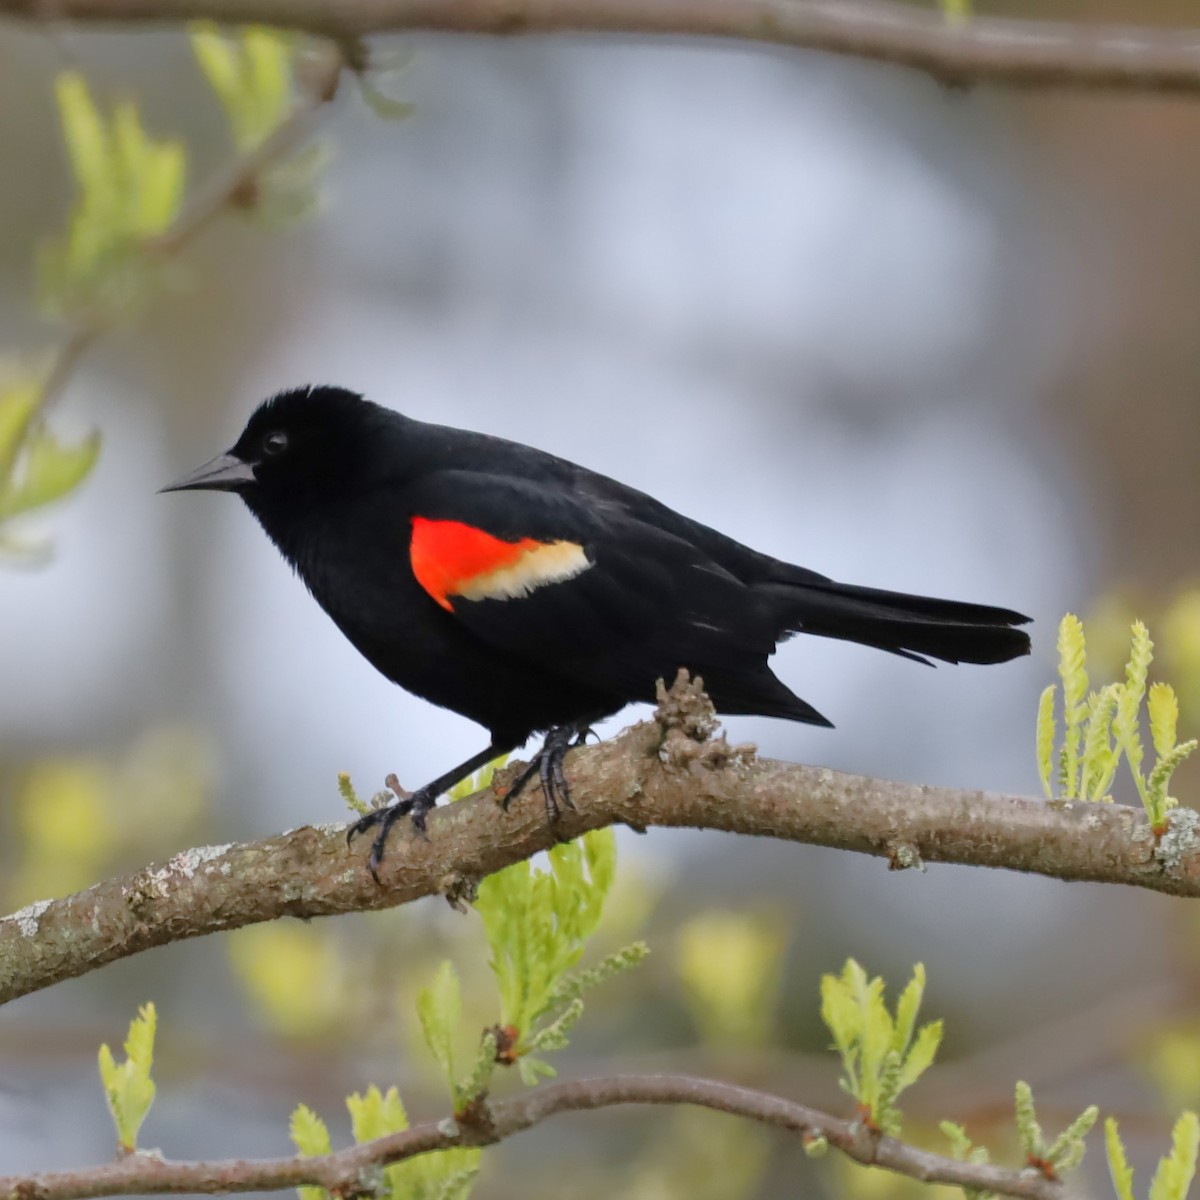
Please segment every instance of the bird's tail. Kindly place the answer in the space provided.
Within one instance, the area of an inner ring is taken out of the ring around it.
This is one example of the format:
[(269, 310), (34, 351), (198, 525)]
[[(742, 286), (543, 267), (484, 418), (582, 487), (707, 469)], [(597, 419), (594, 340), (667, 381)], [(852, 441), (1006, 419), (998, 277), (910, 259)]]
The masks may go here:
[(929, 658), (951, 663), (993, 664), (1003, 662), (1030, 653), (1029, 634), (1014, 627), (1029, 622), (1030, 617), (1005, 609), (806, 578), (795, 583), (768, 585), (780, 595), (784, 634), (803, 633), (856, 642), (928, 664)]

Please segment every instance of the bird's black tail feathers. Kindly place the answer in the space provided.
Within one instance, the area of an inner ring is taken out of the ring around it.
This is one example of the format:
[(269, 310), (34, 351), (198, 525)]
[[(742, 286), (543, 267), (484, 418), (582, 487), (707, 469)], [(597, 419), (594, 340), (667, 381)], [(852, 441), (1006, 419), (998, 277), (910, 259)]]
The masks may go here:
[(786, 634), (801, 632), (855, 642), (928, 664), (930, 658), (949, 663), (993, 664), (1003, 662), (1030, 653), (1029, 634), (1015, 627), (1031, 619), (1011, 610), (824, 581), (805, 579), (794, 584), (771, 584), (781, 593), (784, 628)]

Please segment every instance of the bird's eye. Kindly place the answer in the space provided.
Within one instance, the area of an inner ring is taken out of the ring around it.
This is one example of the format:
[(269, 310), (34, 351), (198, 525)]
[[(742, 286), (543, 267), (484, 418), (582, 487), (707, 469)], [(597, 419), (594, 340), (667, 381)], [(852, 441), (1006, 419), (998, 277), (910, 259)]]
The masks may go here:
[(279, 431), (274, 431), (265, 435), (262, 441), (262, 449), (267, 456), (277, 456), (286, 450), (288, 445), (288, 438), (285, 432)]

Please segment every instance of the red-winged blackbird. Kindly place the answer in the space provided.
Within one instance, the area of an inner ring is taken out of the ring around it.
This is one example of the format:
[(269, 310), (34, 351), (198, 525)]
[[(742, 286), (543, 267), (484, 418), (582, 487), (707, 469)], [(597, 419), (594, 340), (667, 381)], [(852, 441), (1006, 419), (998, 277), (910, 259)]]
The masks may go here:
[(392, 823), (408, 812), (420, 830), (438, 795), (484, 763), (545, 731), (545, 744), (509, 799), (536, 768), (552, 818), (570, 798), (561, 763), (593, 723), (636, 701), (653, 701), (656, 679), (672, 680), (680, 666), (701, 677), (717, 710), (831, 724), (778, 680), (766, 662), (778, 642), (800, 632), (866, 644), (917, 661), (999, 663), (1029, 652), (1026, 617), (1009, 610), (846, 585), (751, 549), (632, 488), (537, 449), (476, 433), (418, 422), (334, 386), (283, 391), (258, 407), (233, 448), (164, 490), (206, 489), (236, 491), (336, 625), (376, 668), (401, 687), (484, 725), (492, 739), (486, 748), (400, 802), (358, 821), (351, 834), (379, 825), (369, 861), (377, 868)]

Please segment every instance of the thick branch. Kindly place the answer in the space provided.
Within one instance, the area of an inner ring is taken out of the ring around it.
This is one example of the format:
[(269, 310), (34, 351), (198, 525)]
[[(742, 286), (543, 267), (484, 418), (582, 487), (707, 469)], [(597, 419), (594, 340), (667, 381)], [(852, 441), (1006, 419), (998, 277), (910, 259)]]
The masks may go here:
[(989, 82), (1012, 86), (1200, 94), (1200, 31), (1108, 26), (980, 17), (965, 21), (946, 20), (932, 3), (926, 8), (879, 0), (0, 0), (0, 14), (37, 20), (51, 18), (97, 23), (178, 22), (198, 18), (277, 25), (342, 39), (391, 31), (430, 30), (499, 35), (579, 32), (670, 35), (742, 40), (810, 49), (907, 66), (949, 83)]
[(471, 1124), (448, 1121), (422, 1123), (399, 1133), (320, 1157), (253, 1161), (173, 1162), (139, 1154), (102, 1166), (22, 1177), (0, 1178), (0, 1196), (31, 1200), (71, 1200), (114, 1195), (247, 1192), (316, 1184), (339, 1196), (360, 1192), (371, 1170), (435, 1150), (493, 1144), (523, 1131), (558, 1113), (633, 1104), (693, 1105), (738, 1115), (797, 1134), (807, 1142), (819, 1136), (859, 1163), (878, 1166), (926, 1182), (963, 1186), (1031, 1200), (1067, 1200), (1064, 1187), (1034, 1171), (1015, 1171), (991, 1165), (960, 1162), (917, 1149), (893, 1138), (875, 1138), (861, 1126), (770, 1094), (721, 1082), (680, 1075), (619, 1075), (550, 1085), (486, 1107), (486, 1120)]
[(536, 787), (503, 814), (490, 790), (432, 814), (427, 840), (397, 827), (377, 886), (366, 869), (366, 846), (347, 847), (343, 825), (308, 826), (255, 843), (199, 848), (60, 900), (38, 902), (0, 921), (0, 1003), (159, 945), (286, 916), (310, 917), (391, 907), (431, 894), (459, 895), (470, 882), (584, 832), (611, 824), (702, 828), (795, 841), (886, 857), (895, 868), (939, 861), (1005, 868), (1064, 879), (1121, 883), (1182, 896), (1200, 897), (1200, 815), (1189, 809), (1174, 809), (1168, 831), (1156, 841), (1141, 810), (1105, 804), (1049, 803), (1018, 797), (890, 782), (756, 758), (751, 747), (729, 747), (715, 732), (709, 701), (692, 685), (681, 681), (663, 700), (653, 721), (636, 725), (608, 743), (572, 752), (568, 772), (577, 806), (551, 827)]

